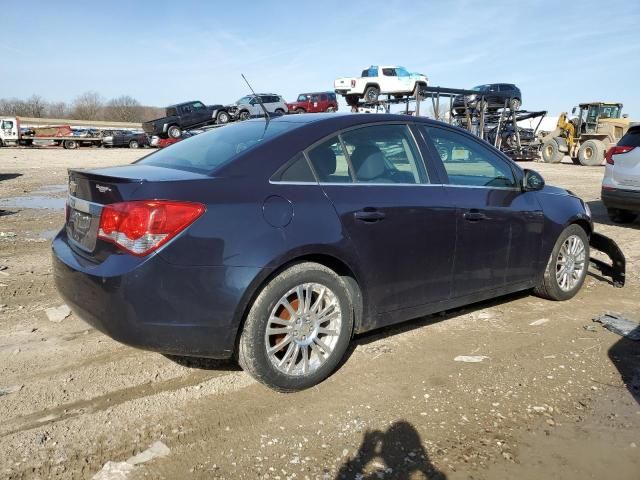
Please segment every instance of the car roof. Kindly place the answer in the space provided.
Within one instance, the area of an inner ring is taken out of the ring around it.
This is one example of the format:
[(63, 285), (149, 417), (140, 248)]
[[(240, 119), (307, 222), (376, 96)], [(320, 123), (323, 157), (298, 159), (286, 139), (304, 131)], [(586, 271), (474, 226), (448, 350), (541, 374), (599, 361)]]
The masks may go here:
[[(284, 115), (270, 118), (270, 121), (287, 123), (304, 124), (323, 124), (335, 121), (341, 124), (339, 128), (345, 128), (351, 125), (382, 122), (393, 122), (397, 121), (404, 122), (409, 122), (432, 123), (442, 124), (426, 117), (419, 117), (409, 116), (402, 114), (382, 114), (378, 113), (374, 114), (360, 113), (310, 113), (302, 115)], [(265, 121), (264, 118), (255, 118), (247, 121), (252, 122)]]

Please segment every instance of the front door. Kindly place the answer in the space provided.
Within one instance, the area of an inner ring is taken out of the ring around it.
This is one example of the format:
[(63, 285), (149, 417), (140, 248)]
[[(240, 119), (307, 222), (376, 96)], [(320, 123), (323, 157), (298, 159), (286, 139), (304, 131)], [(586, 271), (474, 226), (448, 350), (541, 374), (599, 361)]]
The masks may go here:
[(479, 140), (470, 135), (447, 128), (423, 127), (441, 160), (449, 181), (445, 189), (450, 193), (457, 208), (458, 241), (455, 256), (453, 287), (453, 297), (459, 297), (532, 281), (539, 269), (538, 261), (542, 239), (542, 232), (544, 219), (541, 207), (534, 193), (522, 191), (519, 180), (510, 163)]
[(309, 150), (308, 155), (324, 190), (340, 217), (343, 227), (363, 265), (364, 281), (369, 302), (375, 313), (381, 314), (448, 299), (450, 295), (453, 253), (455, 246), (455, 210), (447, 200), (448, 194), (443, 186), (431, 184), (410, 130), (406, 124), (379, 124), (346, 131)]

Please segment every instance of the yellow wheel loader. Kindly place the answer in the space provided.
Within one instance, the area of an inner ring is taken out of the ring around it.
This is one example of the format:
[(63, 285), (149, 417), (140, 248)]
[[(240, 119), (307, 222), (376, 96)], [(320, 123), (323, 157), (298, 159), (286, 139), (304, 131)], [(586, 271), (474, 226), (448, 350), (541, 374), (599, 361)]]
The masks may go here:
[[(578, 116), (569, 120), (566, 112), (562, 113), (559, 118), (556, 129), (541, 138), (542, 159), (548, 163), (560, 163), (565, 155), (569, 155), (574, 163), (589, 166), (597, 166), (603, 163), (607, 149), (616, 143), (627, 131), (631, 122), (627, 117), (622, 115), (622, 103), (593, 102), (580, 104)], [(575, 106), (571, 113), (575, 115), (577, 110)]]

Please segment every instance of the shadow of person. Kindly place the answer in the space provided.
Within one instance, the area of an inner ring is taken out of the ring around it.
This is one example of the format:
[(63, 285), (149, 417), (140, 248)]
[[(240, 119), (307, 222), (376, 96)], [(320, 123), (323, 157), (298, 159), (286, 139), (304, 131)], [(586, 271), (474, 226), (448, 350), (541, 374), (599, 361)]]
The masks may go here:
[[(632, 340), (628, 338), (623, 337), (611, 347), (608, 352), (608, 356), (619, 372), (624, 383), (634, 399), (640, 404), (640, 342)], [(640, 335), (640, 327), (636, 327), (631, 334)]]
[(385, 478), (415, 480), (415, 479), (446, 480), (446, 476), (432, 465), (422, 444), (420, 436), (416, 429), (409, 423), (405, 421), (398, 421), (391, 425), (385, 433), (379, 430), (367, 431), (364, 435), (363, 440), (358, 451), (354, 457), (348, 459), (340, 468), (334, 479), (338, 480), (371, 480)]

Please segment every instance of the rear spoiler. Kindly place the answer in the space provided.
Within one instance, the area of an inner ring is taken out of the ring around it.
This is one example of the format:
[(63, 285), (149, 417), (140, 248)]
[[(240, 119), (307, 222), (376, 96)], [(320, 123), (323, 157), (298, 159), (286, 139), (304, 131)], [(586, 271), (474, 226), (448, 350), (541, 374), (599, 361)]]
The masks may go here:
[(590, 238), (590, 245), (591, 249), (597, 250), (607, 255), (611, 261), (611, 265), (599, 259), (594, 258), (590, 258), (590, 264), (595, 268), (601, 272), (603, 276), (612, 278), (614, 287), (621, 288), (625, 285), (625, 280), (626, 262), (624, 254), (615, 242), (611, 239), (599, 233), (593, 232)]

